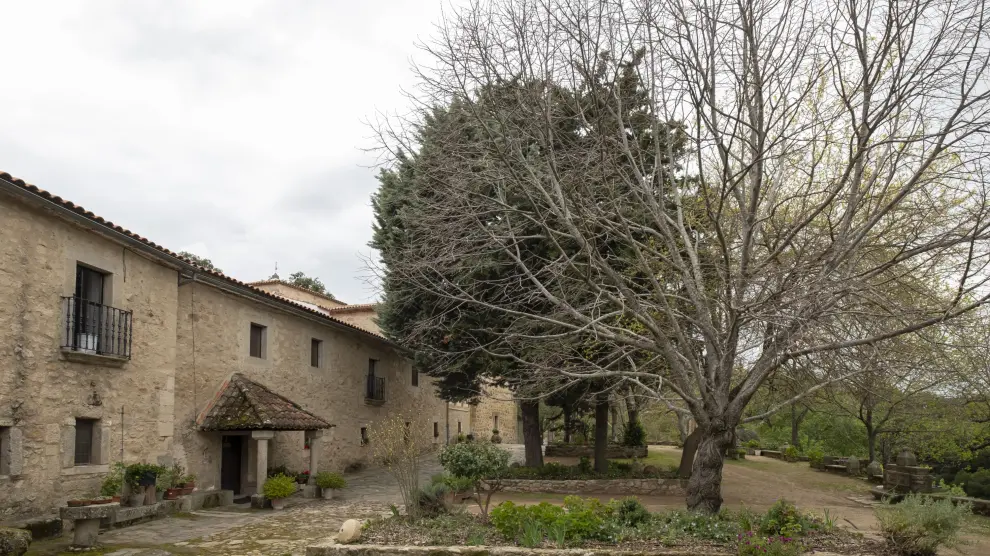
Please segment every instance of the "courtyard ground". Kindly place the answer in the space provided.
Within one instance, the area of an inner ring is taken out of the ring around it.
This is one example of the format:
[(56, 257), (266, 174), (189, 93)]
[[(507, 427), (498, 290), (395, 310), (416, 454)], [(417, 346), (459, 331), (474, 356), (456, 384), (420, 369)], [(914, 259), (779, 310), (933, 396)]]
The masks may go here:
[[(117, 556), (154, 556), (166, 553), (219, 555), (276, 556), (303, 554), (306, 546), (324, 541), (336, 533), (343, 521), (390, 515), (390, 504), (400, 504), (400, 498), (390, 477), (379, 470), (369, 470), (348, 476), (349, 486), (333, 501), (312, 500), (279, 512), (253, 510), (243, 507), (205, 510), (158, 520), (101, 534), (102, 553)], [(822, 513), (826, 507), (843, 527), (870, 535), (876, 535), (873, 498), (868, 494), (868, 483), (846, 477), (811, 470), (806, 463), (789, 463), (767, 458), (748, 456), (746, 460), (726, 462), (722, 492), (726, 507), (765, 510), (780, 498), (787, 498), (806, 511)], [(968, 543), (959, 553), (971, 556), (990, 554), (990, 519), (973, 516), (966, 533)], [(562, 502), (563, 495), (541, 494), (501, 494), (494, 501), (512, 500), (518, 503)], [(640, 501), (651, 510), (684, 508), (684, 499), (679, 497), (642, 496)], [(651, 447), (650, 463), (663, 466), (679, 461), (680, 451), (669, 447)], [(29, 554), (56, 554), (67, 549), (68, 538), (36, 543)], [(440, 470), (434, 461), (422, 468), (421, 476), (426, 480)]]

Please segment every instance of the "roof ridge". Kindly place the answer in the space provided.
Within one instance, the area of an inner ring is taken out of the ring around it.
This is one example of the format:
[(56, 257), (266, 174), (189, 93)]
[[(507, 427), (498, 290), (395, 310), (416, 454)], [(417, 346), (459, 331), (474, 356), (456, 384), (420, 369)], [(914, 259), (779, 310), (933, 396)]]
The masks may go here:
[(382, 335), (335, 318), (321, 311), (308, 307), (290, 299), (279, 296), (215, 270), (204, 268), (191, 260), (95, 214), (82, 207), (29, 183), (6, 172), (0, 170), (0, 185), (9, 184), (19, 191), (25, 192), (56, 205), (61, 208), (75, 213), (102, 227), (107, 228), (143, 244), (161, 253), (193, 267), (206, 274), (223, 280), (238, 287), (247, 289), (253, 292), (325, 319), (334, 323), (371, 336), (390, 344), (394, 344)]

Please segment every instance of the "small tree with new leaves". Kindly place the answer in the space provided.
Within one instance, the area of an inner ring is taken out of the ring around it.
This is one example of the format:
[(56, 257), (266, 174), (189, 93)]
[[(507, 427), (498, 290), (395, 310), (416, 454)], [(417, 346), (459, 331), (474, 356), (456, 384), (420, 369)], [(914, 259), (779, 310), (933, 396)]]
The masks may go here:
[(407, 514), (413, 517), (417, 516), (417, 510), (415, 494), (419, 489), (419, 481), (422, 458), (433, 449), (431, 433), (425, 423), (418, 422), (414, 417), (401, 415), (391, 415), (372, 426), (369, 432), (369, 441), (375, 463), (380, 465), (396, 480)]
[(490, 502), (494, 493), (502, 489), (502, 481), (505, 477), (509, 468), (510, 452), (487, 442), (469, 442), (450, 445), (440, 453), (440, 462), (446, 471), (457, 478), (470, 480), (473, 486), (475, 499), (481, 510), (483, 518), (487, 521)]

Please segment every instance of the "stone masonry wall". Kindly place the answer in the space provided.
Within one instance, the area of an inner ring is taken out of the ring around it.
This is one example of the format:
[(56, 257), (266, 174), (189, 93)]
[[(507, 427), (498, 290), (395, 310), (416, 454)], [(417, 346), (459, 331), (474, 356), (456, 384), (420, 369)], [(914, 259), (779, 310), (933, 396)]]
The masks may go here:
[[(175, 364), (175, 318), (177, 273), (148, 260), (117, 243), (0, 193), (0, 426), (16, 432), (19, 462), (9, 475), (0, 477), (0, 520), (50, 512), (69, 498), (96, 495), (108, 464), (120, 460), (122, 443), (124, 462), (158, 461), (169, 453), (172, 434), (173, 383)], [(60, 297), (73, 295), (77, 261), (111, 274), (104, 304), (133, 312), (132, 359), (120, 368), (66, 360), (60, 350), (65, 323)], [(96, 465), (74, 466), (75, 418), (98, 418)]]
[(471, 425), (473, 431), (480, 439), (489, 439), (496, 427), (495, 422), (497, 416), (497, 426), (504, 443), (516, 443), (517, 413), (517, 407), (510, 390), (504, 388), (486, 387), (483, 392), (483, 396), (477, 405), (473, 407)]
[[(196, 431), (195, 420), (228, 376), (237, 371), (288, 398), (337, 426), (325, 433), (322, 441), (320, 470), (341, 470), (355, 462), (368, 463), (372, 449), (361, 445), (360, 429), (389, 414), (411, 415), (410, 419), (431, 430), (435, 421), (442, 430), (444, 404), (435, 397), (431, 380), (421, 376), (418, 388), (411, 385), (411, 364), (385, 343), (355, 331), (343, 330), (289, 314), (274, 308), (200, 284), (186, 284), (179, 289), (178, 363), (180, 371), (176, 384), (177, 458), (199, 477), (198, 486), (205, 488), (220, 486), (220, 434)], [(309, 451), (304, 448), (304, 432), (278, 432), (270, 445), (269, 466), (284, 465), (297, 472), (309, 468)], [(381, 407), (364, 403), (369, 358), (378, 359), (377, 374), (386, 378), (386, 401)], [(265, 359), (249, 356), (249, 333), (251, 322), (268, 327)], [(241, 490), (249, 491), (255, 483), (254, 442), (250, 440)], [(310, 345), (312, 337), (323, 341), (323, 360), (320, 369), (310, 366)]]

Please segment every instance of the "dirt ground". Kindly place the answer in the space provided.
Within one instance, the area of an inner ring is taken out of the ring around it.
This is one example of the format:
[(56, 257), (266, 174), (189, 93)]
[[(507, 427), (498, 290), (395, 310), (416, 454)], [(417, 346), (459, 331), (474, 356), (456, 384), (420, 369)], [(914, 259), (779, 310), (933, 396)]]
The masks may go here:
[[(840, 526), (869, 535), (877, 535), (877, 521), (874, 513), (875, 501), (869, 493), (870, 485), (864, 481), (811, 469), (807, 463), (789, 463), (774, 459), (748, 455), (746, 460), (727, 461), (724, 469), (722, 490), (725, 507), (732, 509), (747, 508), (764, 511), (781, 498), (786, 498), (805, 511), (822, 514), (826, 508), (830, 515), (837, 516)], [(967, 545), (944, 553), (972, 556), (990, 556), (990, 518), (974, 516), (967, 527), (966, 538)], [(640, 501), (651, 511), (685, 507), (683, 497), (639, 496)], [(562, 501), (564, 495), (533, 494), (504, 494), (495, 498), (496, 502), (512, 500), (518, 503), (547, 501), (552, 502)], [(662, 463), (679, 461), (681, 451), (677, 448), (652, 446), (650, 450), (650, 459)], [(555, 460), (564, 463), (573, 463), (568, 460)], [(603, 500), (614, 497), (602, 496)]]

